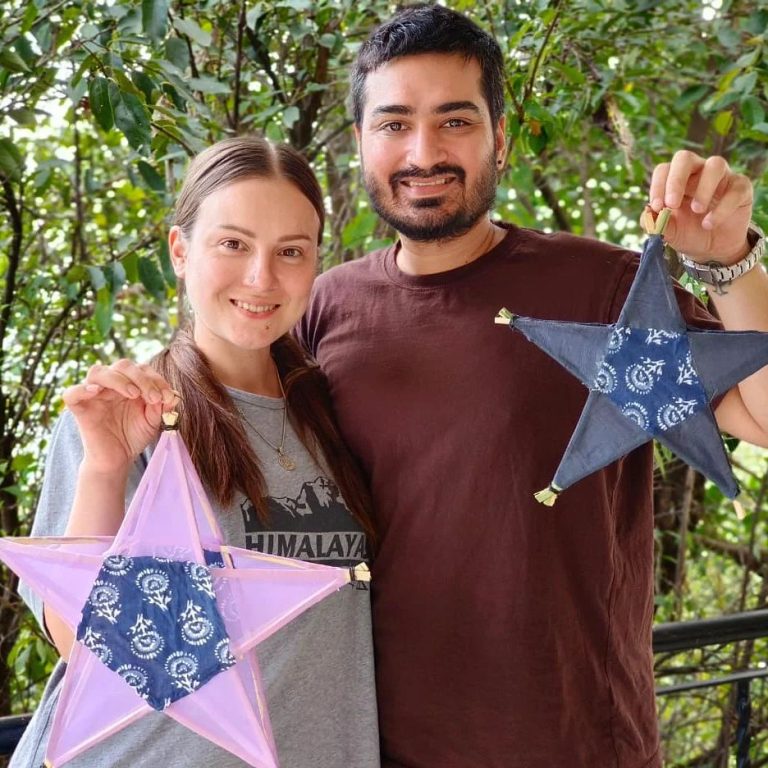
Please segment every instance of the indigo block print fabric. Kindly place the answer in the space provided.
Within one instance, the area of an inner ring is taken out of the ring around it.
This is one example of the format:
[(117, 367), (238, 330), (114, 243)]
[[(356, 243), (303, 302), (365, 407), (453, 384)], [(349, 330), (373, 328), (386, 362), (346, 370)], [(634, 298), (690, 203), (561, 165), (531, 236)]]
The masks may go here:
[(199, 563), (169, 560), (147, 556), (133, 557), (114, 555), (105, 559), (84, 608), (76, 637), (107, 666), (115, 672), (156, 710), (162, 710), (175, 701), (191, 693), (220, 672), (236, 663), (230, 649), (228, 636), (216, 604), (214, 589), (208, 567)]
[(612, 333), (592, 389), (605, 394), (616, 404), (623, 414), (645, 431), (655, 436), (681, 423), (707, 406), (709, 401), (694, 366), (689, 342), (686, 335), (664, 330), (631, 328), (627, 326), (617, 326)]
[(709, 402), (768, 363), (768, 332), (699, 330), (687, 327), (679, 309), (664, 258), (664, 242), (658, 234), (647, 239), (636, 275), (616, 324), (577, 323), (512, 316), (508, 323), (576, 376), (590, 390), (584, 408), (562, 459), (548, 487), (535, 495), (538, 500), (551, 505), (558, 492), (654, 438), (718, 485), (732, 499), (739, 493)]

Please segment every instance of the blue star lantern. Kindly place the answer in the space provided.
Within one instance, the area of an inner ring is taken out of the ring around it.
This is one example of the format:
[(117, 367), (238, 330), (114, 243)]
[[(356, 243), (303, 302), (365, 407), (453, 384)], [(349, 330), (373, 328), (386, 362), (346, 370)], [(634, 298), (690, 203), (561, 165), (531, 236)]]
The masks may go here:
[(548, 488), (536, 494), (536, 499), (550, 506), (562, 490), (654, 438), (719, 486), (725, 495), (734, 499), (739, 493), (709, 402), (768, 363), (768, 334), (752, 331), (715, 331), (688, 329), (677, 304), (664, 261), (664, 243), (660, 233), (647, 238), (635, 280), (615, 325), (551, 321), (521, 317), (502, 310), (496, 319), (518, 331), (580, 379), (589, 389), (588, 399), (559, 466)]

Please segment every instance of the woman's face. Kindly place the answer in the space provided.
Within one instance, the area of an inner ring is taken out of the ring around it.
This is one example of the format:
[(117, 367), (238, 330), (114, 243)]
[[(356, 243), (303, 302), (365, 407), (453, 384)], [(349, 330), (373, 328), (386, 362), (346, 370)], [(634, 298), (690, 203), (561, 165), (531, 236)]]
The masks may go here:
[(169, 238), (172, 260), (177, 276), (184, 279), (187, 295), (194, 313), (194, 338), (200, 349), (213, 361), (223, 354), (234, 356), (259, 350), (268, 350), (271, 343), (293, 328), (305, 311), (316, 272), (320, 221), (312, 204), (292, 183), (280, 178), (245, 178), (219, 189), (203, 200), (189, 238), (184, 237), (178, 227), (172, 228)]

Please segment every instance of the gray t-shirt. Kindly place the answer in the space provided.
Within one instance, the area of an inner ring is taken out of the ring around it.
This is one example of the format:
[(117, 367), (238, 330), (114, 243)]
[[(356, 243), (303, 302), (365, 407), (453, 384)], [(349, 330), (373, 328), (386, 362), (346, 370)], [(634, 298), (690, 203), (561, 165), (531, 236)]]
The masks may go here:
[[(378, 768), (379, 750), (373, 667), (369, 591), (359, 584), (349, 585), (315, 605), (256, 648), (280, 763), (285, 768)], [(224, 538), (231, 545), (337, 566), (354, 565), (367, 557), (365, 535), (350, 513), (326, 470), (315, 463), (288, 424), (285, 451), (298, 465), (291, 472), (278, 465), (276, 452), (256, 434), (254, 427), (276, 445), (280, 442), (284, 401), (229, 389), (237, 408), (241, 411), (249, 438), (259, 459), (268, 490), (270, 520), (267, 528), (260, 522), (250, 501), (238, 494), (230, 510), (217, 510)], [(153, 711), (68, 763), (68, 768), (243, 768), (244, 762), (161, 713)], [(56, 426), (50, 446), (41, 497), (32, 532), (34, 536), (63, 535), (67, 522), (83, 450), (74, 417), (66, 411)], [(11, 761), (10, 768), (38, 768), (42, 765), (66, 664), (60, 661), (52, 674), (40, 704)], [(42, 625), (42, 602), (22, 584), (20, 591)], [(138, 462), (129, 479), (126, 504), (134, 493), (146, 462)]]

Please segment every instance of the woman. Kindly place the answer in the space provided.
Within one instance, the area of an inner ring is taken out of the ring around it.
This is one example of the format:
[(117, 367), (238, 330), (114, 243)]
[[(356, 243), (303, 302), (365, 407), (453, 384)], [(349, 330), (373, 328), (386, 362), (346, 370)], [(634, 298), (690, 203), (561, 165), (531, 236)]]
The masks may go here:
[[(252, 136), (222, 140), (193, 160), (179, 197), (169, 240), (172, 263), (194, 318), (149, 367), (123, 360), (110, 366), (93, 366), (83, 383), (64, 391), (66, 411), (54, 434), (33, 535), (113, 535), (146, 464), (141, 455), (156, 438), (162, 410), (180, 398), (181, 433), (217, 511), (227, 544), (348, 567), (366, 559), (371, 531), (368, 496), (352, 459), (338, 436), (325, 383), (317, 367), (308, 364), (289, 334), (305, 310), (315, 273), (324, 220), (322, 192), (307, 162), (291, 148)], [(349, 587), (313, 607), (259, 646), (258, 652), (279, 759), (286, 768), (371, 768), (379, 765), (368, 592)], [(75, 768), (156, 768), (162, 766), (241, 768), (244, 762), (155, 711), (67, 764)], [(64, 671), (59, 663), (11, 764), (16, 768), (41, 766)], [(73, 635), (55, 614), (45, 609), (45, 626), (64, 659), (68, 657)], [(39, 619), (44, 614), (40, 601), (29, 595), (28, 600)]]

